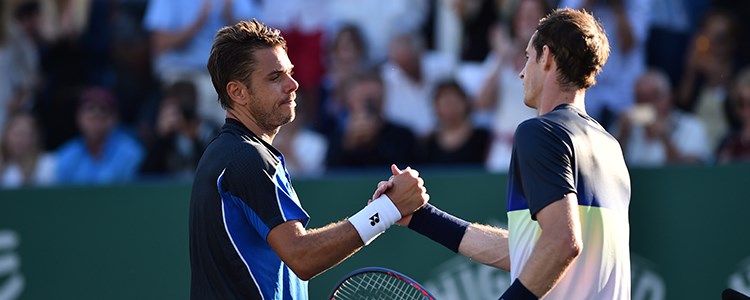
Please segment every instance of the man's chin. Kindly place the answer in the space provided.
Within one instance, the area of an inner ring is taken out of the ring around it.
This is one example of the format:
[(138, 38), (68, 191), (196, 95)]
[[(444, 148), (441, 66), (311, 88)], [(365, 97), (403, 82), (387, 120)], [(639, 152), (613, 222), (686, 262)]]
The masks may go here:
[(528, 99), (524, 99), (524, 105), (529, 108), (533, 109), (537, 109), (536, 105), (531, 101)]
[(288, 124), (292, 122), (296, 119), (296, 114), (295, 110), (292, 110), (292, 113), (288, 116), (282, 120), (282, 125), (284, 125)]

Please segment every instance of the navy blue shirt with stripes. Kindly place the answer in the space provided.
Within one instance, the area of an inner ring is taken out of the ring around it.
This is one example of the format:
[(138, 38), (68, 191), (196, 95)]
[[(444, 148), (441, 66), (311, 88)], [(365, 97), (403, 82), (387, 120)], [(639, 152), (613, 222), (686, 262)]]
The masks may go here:
[(275, 226), (290, 220), (299, 220), (306, 227), (309, 217), (302, 207), (294, 190), (281, 153), (258, 137), (235, 119), (228, 119), (215, 139), (206, 148), (197, 168), (192, 190), (190, 208), (190, 228), (191, 299), (308, 299), (307, 282), (298, 278), (276, 254), (266, 240), (268, 234)]

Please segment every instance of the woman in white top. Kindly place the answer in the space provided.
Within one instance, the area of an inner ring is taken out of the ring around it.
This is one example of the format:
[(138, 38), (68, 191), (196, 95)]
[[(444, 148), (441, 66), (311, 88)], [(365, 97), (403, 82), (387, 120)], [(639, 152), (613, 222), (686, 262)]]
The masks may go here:
[(27, 113), (19, 113), (8, 117), (0, 141), (0, 188), (15, 188), (29, 186), (39, 186), (50, 185), (55, 182), (55, 175), (56, 160), (54, 156), (43, 151), (40, 140), (39, 128), (33, 116)]

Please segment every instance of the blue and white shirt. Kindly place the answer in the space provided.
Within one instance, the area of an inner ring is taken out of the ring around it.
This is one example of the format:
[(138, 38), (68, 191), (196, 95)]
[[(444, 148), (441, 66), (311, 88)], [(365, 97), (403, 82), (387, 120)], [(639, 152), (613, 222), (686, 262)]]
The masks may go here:
[(190, 218), (191, 299), (266, 299), (291, 300), (308, 299), (307, 282), (300, 279), (276, 254), (266, 240), (271, 228), (290, 220), (298, 220), (306, 226), (310, 218), (302, 207), (293, 188), (281, 153), (258, 137), (235, 119), (228, 119), (216, 138), (209, 144), (198, 165), (191, 195)]
[(630, 179), (619, 143), (592, 118), (570, 105), (560, 105), (547, 114), (528, 120), (520, 124), (516, 131), (509, 176), (508, 202), (507, 213), (509, 224), (509, 245), (511, 264), (511, 282), (519, 276), (531, 254), (541, 234), (541, 228), (536, 220), (536, 214), (546, 206), (563, 198), (566, 194), (573, 193), (577, 194), (583, 245), (581, 254), (545, 299), (630, 299), (631, 288), (628, 209), (630, 201)]

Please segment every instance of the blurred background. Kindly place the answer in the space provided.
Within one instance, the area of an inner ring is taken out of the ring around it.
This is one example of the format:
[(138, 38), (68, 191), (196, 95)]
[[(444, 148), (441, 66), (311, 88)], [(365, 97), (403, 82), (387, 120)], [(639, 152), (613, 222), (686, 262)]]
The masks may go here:
[[(343, 218), (366, 202), (377, 181), (388, 176), (389, 163), (419, 168), (435, 203), (470, 220), (502, 225), (505, 221), (505, 187), (515, 127), (536, 113), (522, 104), (523, 87), (518, 75), (525, 63), (524, 50), (539, 19), (556, 7), (585, 8), (601, 20), (610, 39), (611, 55), (594, 87), (587, 92), (587, 111), (620, 141), (634, 183), (631, 209), (634, 299), (718, 299), (721, 288), (732, 287), (750, 294), (750, 240), (745, 235), (750, 198), (744, 188), (750, 179), (750, 1), (722, 0), (162, 0), (2, 0), (0, 10), (0, 299), (186, 299), (190, 274), (187, 259), (187, 210), (192, 174), (205, 146), (225, 121), (205, 65), (215, 32), (222, 27), (252, 17), (283, 31), (299, 85), (297, 120), (283, 127), (273, 143), (283, 153), (304, 205), (313, 217), (311, 227)], [(442, 299), (495, 299), (508, 284), (507, 274), (465, 261), (402, 229), (394, 229), (351, 260), (311, 281), (311, 299), (320, 299), (340, 276), (362, 265), (391, 266), (431, 286)], [(394, 261), (393, 250), (404, 254)]]

